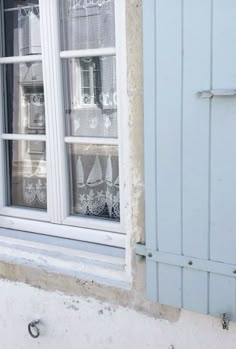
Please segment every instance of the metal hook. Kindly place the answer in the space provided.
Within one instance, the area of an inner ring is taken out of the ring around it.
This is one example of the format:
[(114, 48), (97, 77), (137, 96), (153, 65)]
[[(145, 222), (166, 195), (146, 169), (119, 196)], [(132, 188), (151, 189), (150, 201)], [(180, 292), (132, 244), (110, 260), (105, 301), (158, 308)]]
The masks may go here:
[(35, 320), (31, 322), (28, 325), (28, 331), (31, 337), (34, 338), (38, 338), (40, 334), (40, 332), (37, 326), (35, 325), (39, 324), (40, 320)]
[(229, 317), (227, 313), (223, 313), (222, 315), (221, 313), (221, 320), (222, 328), (225, 330), (229, 330), (229, 321), (230, 321)]

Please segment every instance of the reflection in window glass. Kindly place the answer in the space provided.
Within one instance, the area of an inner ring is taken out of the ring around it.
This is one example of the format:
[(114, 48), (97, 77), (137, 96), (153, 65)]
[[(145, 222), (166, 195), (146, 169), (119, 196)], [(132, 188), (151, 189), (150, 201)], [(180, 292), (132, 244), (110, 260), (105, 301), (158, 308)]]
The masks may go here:
[(8, 64), (5, 66), (6, 82), (6, 87), (7, 91), (6, 98), (6, 123), (5, 132), (8, 133), (33, 134), (45, 134), (45, 119), (44, 96), (43, 84), (42, 67), (42, 63), (22, 63), (20, 64)]
[(5, 40), (6, 45), (5, 50), (5, 56), (17, 56), (35, 54), (41, 54), (40, 27), (40, 20), (39, 7), (38, 0), (25, 1), (21, 0), (4, 0), (4, 18)]
[(67, 136), (105, 137), (117, 137), (117, 103), (116, 80), (116, 62), (115, 57), (111, 56), (105, 57), (94, 57), (76, 58), (65, 60), (64, 67), (64, 85), (65, 109), (67, 132)]
[(115, 45), (115, 27), (114, 0), (61, 0), (62, 25), (62, 50), (91, 49), (95, 48), (114, 47)]
[(15, 206), (26, 207), (45, 210), (47, 207), (47, 188), (46, 190), (47, 182), (46, 157), (46, 150), (44, 142), (37, 141), (7, 141), (8, 164), (9, 184), (9, 195), (8, 204), (11, 206)]
[(68, 150), (70, 169), (70, 182), (71, 204), (71, 214), (83, 216), (88, 216), (98, 218), (108, 219), (116, 221), (120, 221), (119, 177), (118, 151), (116, 146), (104, 145), (94, 145), (74, 144), (68, 146)]

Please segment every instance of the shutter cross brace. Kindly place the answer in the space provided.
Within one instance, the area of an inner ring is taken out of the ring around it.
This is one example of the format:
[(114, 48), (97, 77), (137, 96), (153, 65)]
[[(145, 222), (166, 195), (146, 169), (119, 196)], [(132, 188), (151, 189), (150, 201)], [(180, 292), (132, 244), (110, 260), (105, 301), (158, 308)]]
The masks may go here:
[(166, 264), (197, 270), (219, 274), (236, 278), (236, 265), (206, 259), (202, 259), (194, 257), (173, 253), (162, 252), (157, 250), (149, 249), (145, 244), (141, 243), (136, 243), (136, 254), (140, 256), (145, 257), (147, 261), (149, 261)]

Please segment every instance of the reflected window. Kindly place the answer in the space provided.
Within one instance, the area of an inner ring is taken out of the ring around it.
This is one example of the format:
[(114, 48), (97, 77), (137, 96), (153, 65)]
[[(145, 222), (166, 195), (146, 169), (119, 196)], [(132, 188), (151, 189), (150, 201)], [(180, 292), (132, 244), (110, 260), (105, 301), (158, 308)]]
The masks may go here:
[(37, 54), (41, 54), (40, 24), (40, 18), (39, 5), (38, 0), (25, 1), (21, 0), (16, 0), (12, 1), (4, 0), (4, 22), (5, 40), (6, 44), (5, 49), (5, 56), (19, 56)]
[(45, 119), (44, 96), (42, 64), (38, 62), (34, 62), (32, 63), (10, 64), (5, 65), (6, 86), (7, 90), (6, 99), (6, 133), (35, 134), (45, 134)]

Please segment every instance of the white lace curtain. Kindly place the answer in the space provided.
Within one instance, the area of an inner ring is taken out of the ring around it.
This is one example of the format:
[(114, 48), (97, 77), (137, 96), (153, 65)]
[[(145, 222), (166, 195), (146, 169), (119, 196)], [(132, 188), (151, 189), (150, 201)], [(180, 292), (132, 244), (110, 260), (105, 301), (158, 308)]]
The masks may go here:
[(30, 207), (34, 207), (45, 208), (47, 207), (47, 177), (46, 162), (43, 154), (39, 161), (33, 160), (33, 156), (32, 158), (27, 151), (25, 154), (22, 171), (22, 200), (24, 204)]
[[(71, 188), (73, 201), (73, 213), (85, 216), (93, 216), (103, 218), (107, 218), (119, 221), (120, 217), (119, 177), (118, 172), (118, 166), (117, 157), (96, 155), (92, 161), (88, 161), (88, 156), (77, 156), (77, 163), (73, 163), (74, 167), (74, 175), (72, 178)], [(22, 197), (19, 201), (23, 201), (25, 206), (32, 207), (46, 208), (47, 202), (46, 162), (43, 158), (35, 164), (27, 153), (24, 159), (22, 187)]]
[(115, 25), (114, 0), (66, 0), (64, 4), (64, 16), (63, 20), (64, 24), (64, 34), (66, 38), (66, 49), (74, 50), (75, 49), (86, 49), (108, 47), (115, 47), (115, 31), (114, 29)]
[(74, 198), (75, 198), (75, 213), (83, 215), (95, 216), (117, 220), (119, 220), (120, 216), (119, 180), (117, 159), (112, 159), (111, 155), (98, 157), (98, 155), (94, 157), (92, 168), (88, 168), (88, 163), (85, 156), (78, 156), (76, 163), (75, 174), (75, 186), (76, 190)]

